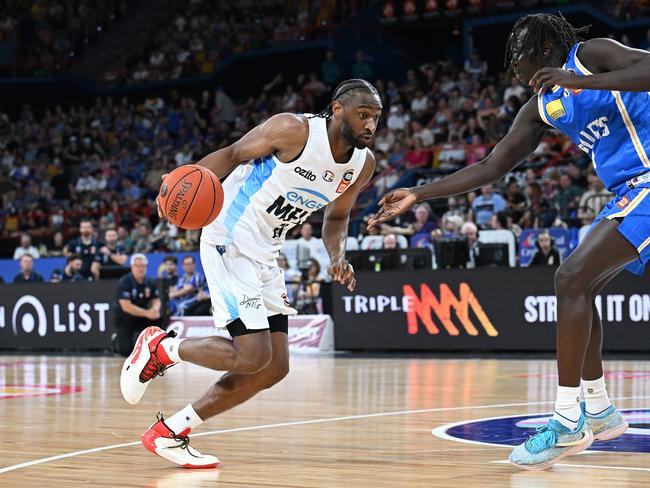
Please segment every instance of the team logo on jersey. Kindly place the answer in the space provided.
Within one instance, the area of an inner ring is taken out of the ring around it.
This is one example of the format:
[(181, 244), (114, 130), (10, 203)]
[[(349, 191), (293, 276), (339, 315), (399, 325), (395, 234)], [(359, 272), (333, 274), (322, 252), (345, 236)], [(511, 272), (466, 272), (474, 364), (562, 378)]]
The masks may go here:
[(294, 170), (294, 171), (301, 176), (306, 179), (313, 182), (316, 178), (316, 175), (311, 172), (310, 170), (298, 167), (297, 166)]
[(620, 208), (623, 209), (630, 203), (630, 199), (626, 196), (625, 195), (622, 199), (615, 204)]
[(337, 188), (336, 192), (338, 193), (342, 193), (349, 186), (351, 181), (352, 181), (354, 170), (349, 170), (344, 173), (342, 178)]
[(327, 170), (323, 173), (322, 178), (327, 182), (332, 182), (334, 179), (334, 173), (328, 170)]
[(282, 293), (281, 297), (285, 306), (288, 307), (292, 306), (291, 305), (290, 301), (289, 301), (287, 293)]
[(566, 113), (561, 99), (557, 99), (549, 102), (546, 105), (546, 110), (548, 114), (552, 120), (556, 120), (565, 115)]

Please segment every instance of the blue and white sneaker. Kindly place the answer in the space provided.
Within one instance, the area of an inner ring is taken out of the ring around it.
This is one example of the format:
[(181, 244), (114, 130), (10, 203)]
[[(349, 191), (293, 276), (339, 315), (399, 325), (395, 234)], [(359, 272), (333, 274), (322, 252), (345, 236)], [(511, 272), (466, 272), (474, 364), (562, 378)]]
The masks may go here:
[(593, 433), (595, 441), (601, 441), (614, 439), (624, 434), (630, 425), (627, 422), (620, 413), (613, 405), (597, 415), (591, 415), (586, 412), (584, 401), (581, 405), (582, 410), (586, 417), (586, 422)]
[(557, 421), (552, 419), (544, 426), (537, 428), (537, 434), (531, 437), (513, 450), (509, 457), (509, 461), (519, 467), (526, 470), (544, 470), (563, 458), (584, 451), (592, 444), (594, 437), (586, 421), (585, 416), (581, 415), (576, 429), (572, 431)]

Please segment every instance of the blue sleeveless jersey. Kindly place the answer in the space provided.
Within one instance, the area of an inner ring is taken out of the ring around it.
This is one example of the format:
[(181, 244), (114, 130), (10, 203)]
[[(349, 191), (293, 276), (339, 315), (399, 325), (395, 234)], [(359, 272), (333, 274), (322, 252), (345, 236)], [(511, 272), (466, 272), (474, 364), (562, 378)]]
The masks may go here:
[[(607, 189), (619, 195), (624, 194), (627, 190), (626, 181), (650, 170), (650, 92), (627, 92), (596, 90), (573, 90), (555, 86), (538, 96), (538, 107), (541, 118), (546, 123), (562, 131), (587, 153), (593, 162), (595, 170)], [(593, 74), (579, 61), (577, 54), (580, 44), (576, 44), (572, 48), (562, 69), (584, 76)]]

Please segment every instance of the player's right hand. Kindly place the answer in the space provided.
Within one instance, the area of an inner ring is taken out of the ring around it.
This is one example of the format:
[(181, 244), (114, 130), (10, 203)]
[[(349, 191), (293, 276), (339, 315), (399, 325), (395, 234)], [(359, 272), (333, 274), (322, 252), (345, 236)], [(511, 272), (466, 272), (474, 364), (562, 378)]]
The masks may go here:
[[(157, 212), (160, 219), (165, 219), (165, 217), (160, 207), (160, 205), (158, 199), (159, 198), (156, 198), (156, 202)], [(169, 175), (167, 174), (163, 174), (161, 179), (164, 181), (164, 179)]]
[(379, 202), (380, 207), (376, 215), (369, 220), (367, 226), (369, 229), (377, 225), (392, 219), (412, 208), (417, 202), (417, 197), (409, 188), (399, 188), (387, 193)]

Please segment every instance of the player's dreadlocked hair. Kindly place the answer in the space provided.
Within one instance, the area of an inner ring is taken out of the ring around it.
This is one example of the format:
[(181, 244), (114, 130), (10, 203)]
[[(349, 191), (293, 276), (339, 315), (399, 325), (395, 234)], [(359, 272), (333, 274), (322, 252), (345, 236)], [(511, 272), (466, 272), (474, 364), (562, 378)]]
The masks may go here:
[(519, 19), (515, 24), (507, 42), (505, 57), (505, 67), (511, 69), (513, 65), (517, 48), (516, 44), (521, 30), (527, 26), (528, 30), (522, 44), (527, 52), (531, 52), (533, 59), (539, 61), (543, 60), (544, 42), (548, 41), (553, 44), (554, 48), (559, 50), (563, 59), (567, 56), (573, 45), (582, 40), (590, 26), (575, 28), (567, 21), (561, 13), (556, 15), (540, 13), (528, 15)]
[(365, 80), (361, 79), (350, 79), (342, 82), (336, 87), (331, 101), (326, 108), (314, 116), (329, 119), (333, 114), (332, 105), (334, 101), (339, 101), (351, 97), (356, 92), (361, 91), (375, 95), (380, 98), (378, 91), (374, 86)]

